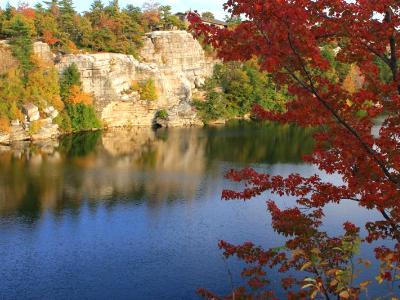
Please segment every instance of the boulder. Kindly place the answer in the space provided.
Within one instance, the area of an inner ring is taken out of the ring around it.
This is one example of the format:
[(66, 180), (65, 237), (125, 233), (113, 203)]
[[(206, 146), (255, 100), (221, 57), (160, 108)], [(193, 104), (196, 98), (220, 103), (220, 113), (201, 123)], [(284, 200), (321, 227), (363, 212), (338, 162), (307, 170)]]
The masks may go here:
[(22, 125), (17, 125), (19, 126), (11, 126), (10, 139), (13, 142), (21, 141), (25, 141), (30, 140), (30, 138), (28, 134)]
[(168, 110), (168, 118), (156, 118), (156, 124), (162, 127), (168, 128), (169, 127), (177, 127), (198, 126), (202, 126), (203, 122), (201, 121), (193, 107), (187, 102), (183, 101), (179, 105), (175, 106)]
[(18, 120), (12, 120), (11, 122), (11, 126), (19, 126), (20, 125), (20, 121)]
[(0, 145), (9, 145), (10, 143), (10, 135), (9, 133), (1, 132), (0, 133)]
[(40, 119), (40, 115), (39, 110), (37, 106), (31, 103), (26, 103), (28, 104), (23, 105), (22, 111), (27, 117), (29, 122), (31, 122), (36, 121)]

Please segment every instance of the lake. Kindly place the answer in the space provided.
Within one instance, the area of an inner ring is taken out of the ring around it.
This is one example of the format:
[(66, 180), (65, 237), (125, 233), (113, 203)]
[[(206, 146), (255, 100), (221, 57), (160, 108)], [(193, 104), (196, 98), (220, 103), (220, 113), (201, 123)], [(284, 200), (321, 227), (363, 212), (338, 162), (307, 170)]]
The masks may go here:
[[(121, 129), (68, 136), (58, 140), (29, 145), (20, 143), (11, 147), (0, 146), (0, 299), (198, 299), (196, 288), (204, 287), (219, 293), (229, 293), (232, 286), (229, 273), (233, 275), (234, 286), (240, 283), (241, 264), (234, 260), (224, 261), (216, 244), (222, 239), (235, 243), (241, 243), (249, 240), (264, 246), (280, 246), (285, 241), (272, 231), (265, 204), (268, 194), (248, 202), (226, 202), (221, 200), (221, 191), (226, 188), (237, 189), (241, 187), (224, 179), (224, 175), (229, 169), (249, 166), (274, 174), (286, 175), (295, 172), (305, 176), (320, 173), (315, 166), (302, 163), (301, 157), (311, 151), (313, 144), (310, 132), (299, 128), (269, 124), (235, 122), (223, 127), (150, 130), (143, 128)], [(366, 218), (375, 219), (377, 214), (360, 210), (352, 203), (345, 203), (338, 207), (328, 207), (325, 227), (331, 232), (339, 232), (343, 221), (350, 219), (361, 224)], [(293, 199), (280, 199), (281, 206), (291, 206)], [(328, 180), (340, 182), (340, 177), (322, 175)]]

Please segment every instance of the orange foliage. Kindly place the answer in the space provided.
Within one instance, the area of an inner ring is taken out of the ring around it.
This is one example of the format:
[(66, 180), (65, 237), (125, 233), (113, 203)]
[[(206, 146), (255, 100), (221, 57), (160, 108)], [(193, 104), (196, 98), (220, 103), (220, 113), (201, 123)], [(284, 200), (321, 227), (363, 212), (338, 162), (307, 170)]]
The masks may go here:
[(74, 42), (70, 41), (67, 42), (67, 47), (69, 51), (73, 54), (77, 54), (79, 50), (78, 49)]
[(355, 65), (352, 65), (349, 73), (345, 79), (343, 83), (343, 89), (352, 94), (356, 92), (361, 89), (364, 84), (365, 79), (361, 73), (360, 69)]
[(93, 103), (93, 98), (90, 94), (83, 92), (79, 86), (74, 85), (74, 86), (71, 87), (70, 96), (68, 99), (68, 102), (73, 105), (83, 104), (86, 105), (92, 105)]
[(29, 4), (22, 4), (18, 7), (17, 11), (22, 14), (22, 15), (28, 19), (34, 20), (35, 18), (35, 10), (32, 8), (27, 5)]
[(148, 10), (150, 11), (146, 11), (143, 13), (143, 17), (146, 24), (150, 27), (158, 25), (161, 21), (161, 17), (159, 11), (157, 10)]
[(4, 132), (9, 133), (10, 131), (10, 124), (8, 119), (4, 117), (0, 117), (0, 132)]
[(60, 41), (59, 39), (54, 37), (52, 33), (48, 30), (44, 30), (43, 35), (43, 41), (49, 45), (51, 46), (55, 44)]

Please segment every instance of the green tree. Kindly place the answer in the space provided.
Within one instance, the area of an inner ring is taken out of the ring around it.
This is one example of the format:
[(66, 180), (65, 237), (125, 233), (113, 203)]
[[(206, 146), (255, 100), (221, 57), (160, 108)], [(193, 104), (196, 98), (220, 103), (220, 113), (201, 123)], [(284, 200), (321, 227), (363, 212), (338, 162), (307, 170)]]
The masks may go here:
[(70, 100), (73, 92), (77, 90), (82, 94), (87, 94), (82, 92), (81, 85), (81, 79), (79, 71), (76, 65), (74, 64), (65, 69), (61, 77), (60, 84), (60, 93), (65, 104), (68, 117), (64, 115), (58, 119), (58, 121), (64, 130), (72, 129), (72, 131), (79, 131), (90, 130), (94, 128), (100, 128), (101, 124), (96, 115), (93, 105), (81, 102), (79, 103), (72, 103)]
[(164, 30), (169, 30), (174, 28), (183, 29), (185, 28), (185, 25), (183, 21), (182, 21), (176, 16), (172, 14), (172, 7), (168, 5), (164, 5), (166, 6), (160, 6), (159, 9), (161, 21), (161, 26), (162, 26)]
[(206, 11), (208, 12), (203, 12), (201, 15), (202, 19), (208, 20), (213, 21), (211, 20), (215, 20), (215, 16), (212, 12)]
[(58, 0), (51, 0), (49, 1), (44, 1), (44, 3), (47, 7), (47, 12), (51, 13), (54, 16), (58, 16), (59, 14), (59, 9)]
[(260, 71), (258, 64), (254, 61), (249, 61), (245, 63), (240, 63), (234, 62), (217, 65), (214, 71), (213, 77), (207, 80), (203, 88), (206, 93), (205, 101), (196, 101), (196, 105), (199, 111), (201, 118), (206, 122), (222, 118), (227, 119), (238, 116), (242, 117), (250, 113), (254, 105), (258, 104), (269, 110), (280, 111), (284, 110), (286, 102), (290, 99), (285, 87), (279, 87), (273, 82), (268, 73)]
[(60, 82), (60, 94), (63, 100), (66, 101), (69, 97), (72, 86), (81, 86), (81, 77), (78, 69), (76, 65), (72, 64), (63, 71)]
[(73, 1), (71, 0), (60, 0), (59, 3), (59, 11), (60, 13), (58, 18), (59, 24), (59, 29), (65, 34), (67, 38), (75, 42), (77, 39), (78, 32), (76, 27), (75, 18), (77, 14), (73, 5)]
[(33, 22), (19, 14), (17, 14), (10, 20), (5, 22), (4, 27), (4, 32), (10, 39), (10, 44), (12, 48), (13, 55), (17, 58), (21, 65), (23, 73), (24, 82), (27, 82), (28, 78), (28, 72), (32, 69), (33, 65), (32, 60), (33, 48), (32, 37), (35, 32), (35, 28)]

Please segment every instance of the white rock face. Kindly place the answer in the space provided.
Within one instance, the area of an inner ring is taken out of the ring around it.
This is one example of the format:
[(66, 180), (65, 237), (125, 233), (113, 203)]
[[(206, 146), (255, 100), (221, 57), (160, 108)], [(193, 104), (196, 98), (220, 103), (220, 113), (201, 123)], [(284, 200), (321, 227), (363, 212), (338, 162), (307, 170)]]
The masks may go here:
[(10, 142), (10, 134), (2, 132), (0, 132), (0, 145), (8, 145)]
[(54, 56), (48, 44), (38, 41), (33, 44), (33, 48), (34, 52), (38, 57), (44, 61), (49, 63), (53, 63), (54, 59)]
[[(173, 110), (182, 107), (182, 103), (191, 103), (193, 92), (203, 83), (206, 78), (211, 76), (214, 64), (212, 60), (206, 58), (201, 46), (187, 31), (159, 31), (148, 34), (141, 52), (143, 62), (139, 62), (132, 56), (120, 54), (106, 53), (70, 55), (62, 56), (56, 66), (61, 72), (72, 64), (76, 64), (80, 72), (84, 91), (94, 95), (96, 109), (105, 124), (111, 127), (131, 125), (150, 126), (154, 124), (155, 114), (159, 109)], [(154, 80), (159, 97), (157, 101), (143, 101), (137, 93), (129, 91), (133, 82), (144, 82), (150, 79)], [(194, 111), (189, 123), (179, 122), (182, 126), (188, 125), (199, 124), (199, 122), (192, 122), (196, 117)]]
[(39, 110), (37, 106), (31, 103), (30, 103), (23, 105), (22, 111), (27, 117), (29, 122), (33, 122), (38, 120), (40, 119), (40, 115)]

